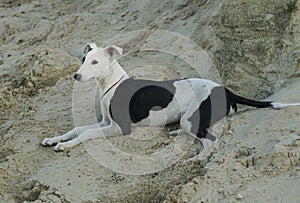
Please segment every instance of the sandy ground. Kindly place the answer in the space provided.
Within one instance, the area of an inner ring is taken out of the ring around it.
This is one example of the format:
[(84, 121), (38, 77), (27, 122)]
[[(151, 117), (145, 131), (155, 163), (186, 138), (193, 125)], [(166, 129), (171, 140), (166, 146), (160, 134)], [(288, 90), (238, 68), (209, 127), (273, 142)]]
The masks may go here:
[[(85, 43), (92, 41), (101, 46), (113, 43), (123, 47), (126, 55), (119, 61), (133, 77), (163, 80), (198, 76), (192, 64), (200, 68), (211, 64), (210, 57), (202, 55), (200, 62), (193, 57), (193, 52), (185, 52), (194, 46), (181, 39), (202, 36), (201, 43), (207, 50), (209, 56), (218, 55), (217, 50), (223, 44), (213, 29), (210, 20), (220, 8), (222, 1), (193, 1), (179, 2), (168, 1), (152, 3), (145, 1), (60, 1), (32, 1), (28, 0), (12, 1), (0, 0), (0, 183), (0, 202), (171, 202), (300, 202), (299, 190), (300, 182), (300, 139), (299, 135), (300, 107), (294, 107), (281, 110), (263, 109), (242, 109), (236, 114), (229, 117), (225, 126), (225, 132), (209, 161), (184, 163), (182, 162), (202, 150), (201, 143), (193, 142), (185, 136), (179, 137), (168, 136), (168, 132), (176, 128), (176, 125), (165, 128), (137, 128), (132, 135), (92, 141), (66, 152), (58, 153), (49, 147), (45, 148), (39, 145), (44, 138), (62, 134), (76, 126), (96, 123), (100, 117), (97, 87), (94, 82), (82, 83), (75, 83), (72, 76), (81, 64), (80, 60), (82, 48)], [(253, 96), (263, 97), (267, 92), (251, 91), (252, 84), (248, 81), (260, 80), (255, 85), (265, 86), (276, 84), (272, 90), (282, 89), (268, 99), (289, 102), (299, 101), (300, 79), (288, 80), (284, 71), (289, 70), (289, 76), (299, 77), (298, 52), (293, 52), (289, 62), (295, 64), (281, 71), (271, 67), (261, 75), (257, 76), (253, 73), (248, 79), (240, 78), (243, 84), (240, 88), (233, 86), (238, 91)], [(225, 83), (237, 83), (240, 76), (228, 71), (221, 74)], [(182, 35), (175, 40), (172, 36), (158, 35), (159, 31), (167, 29)], [(201, 72), (202, 76), (218, 80), (213, 68)], [(287, 51), (298, 46), (297, 39), (293, 42), (285, 41)], [(297, 38), (299, 22), (294, 20), (290, 25)], [(116, 149), (133, 155), (134, 159), (118, 156)], [(189, 143), (183, 154), (176, 143)], [(174, 47), (179, 43), (183, 45), (176, 48), (180, 55), (174, 55), (169, 47)], [(236, 57), (235, 53), (226, 52), (223, 46), (224, 59), (231, 54)], [(155, 50), (147, 50), (155, 38)], [(226, 81), (226, 75), (234, 75), (237, 79), (230, 77), (231, 81)], [(141, 31), (125, 34), (136, 29)], [(200, 48), (197, 54), (204, 54)], [(182, 58), (186, 53), (190, 58)], [(254, 56), (252, 63), (258, 62)], [(252, 71), (244, 71), (245, 75)], [(270, 75), (269, 79), (265, 79), (266, 75)], [(155, 157), (155, 153), (163, 153)], [(296, 13), (293, 19), (298, 19)]]

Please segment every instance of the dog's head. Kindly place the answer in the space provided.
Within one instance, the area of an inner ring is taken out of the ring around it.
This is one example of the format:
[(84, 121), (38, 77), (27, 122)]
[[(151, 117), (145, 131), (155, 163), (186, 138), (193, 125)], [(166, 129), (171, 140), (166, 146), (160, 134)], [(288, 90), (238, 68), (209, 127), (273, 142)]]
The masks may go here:
[(87, 81), (93, 78), (98, 78), (102, 76), (108, 71), (111, 66), (111, 64), (115, 62), (115, 58), (122, 55), (123, 49), (117, 46), (113, 45), (108, 46), (104, 48), (99, 47), (94, 43), (90, 43), (85, 46), (84, 51), (85, 56), (83, 57), (81, 66), (78, 70), (74, 75), (75, 80), (80, 81)]

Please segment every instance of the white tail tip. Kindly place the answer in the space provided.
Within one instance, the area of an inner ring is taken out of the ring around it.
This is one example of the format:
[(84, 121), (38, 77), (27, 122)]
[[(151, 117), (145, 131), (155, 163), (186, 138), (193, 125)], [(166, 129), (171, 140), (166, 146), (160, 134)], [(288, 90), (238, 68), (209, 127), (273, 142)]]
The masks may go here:
[(273, 108), (278, 109), (287, 108), (285, 107), (294, 106), (300, 106), (300, 103), (285, 103), (273, 102), (270, 104), (274, 107)]

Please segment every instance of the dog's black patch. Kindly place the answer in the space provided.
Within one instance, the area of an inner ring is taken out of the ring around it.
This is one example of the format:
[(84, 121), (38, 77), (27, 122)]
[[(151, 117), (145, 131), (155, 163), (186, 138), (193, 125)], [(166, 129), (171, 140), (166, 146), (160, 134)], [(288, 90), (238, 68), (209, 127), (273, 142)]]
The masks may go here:
[(235, 109), (236, 109), (236, 105), (232, 103), (226, 95), (226, 89), (221, 86), (217, 86), (219, 87), (214, 87), (211, 91), (210, 95), (201, 103), (199, 107), (192, 115), (188, 120), (192, 125), (191, 132), (194, 134), (199, 138), (207, 138), (212, 140), (212, 141), (216, 140), (214, 136), (208, 133), (207, 129), (217, 121), (227, 115), (230, 111), (231, 106)]
[(89, 44), (87, 44), (84, 49), (84, 52), (85, 54), (91, 51), (92, 49), (91, 45)]
[(149, 112), (150, 110), (157, 111), (168, 106), (168, 104), (172, 101), (173, 95), (174, 94), (170, 92), (170, 90), (164, 88), (164, 87), (154, 85), (150, 85), (141, 88), (133, 94), (133, 95), (129, 103), (129, 109), (130, 117), (133, 123), (136, 123), (149, 116)]
[(207, 129), (216, 122), (229, 114), (231, 107), (236, 113), (237, 109), (237, 104), (241, 104), (254, 107), (261, 108), (266, 108), (272, 106), (271, 102), (266, 101), (258, 101), (252, 100), (236, 95), (230, 91), (226, 88), (221, 86), (217, 86), (212, 89), (210, 94), (207, 99), (202, 102), (199, 107), (192, 115), (192, 116), (187, 120), (191, 122), (192, 126), (191, 132), (195, 134), (198, 138), (206, 138), (210, 139), (214, 142), (214, 136), (208, 133)]
[(136, 123), (140, 121), (149, 116), (150, 110), (155, 111), (166, 108), (173, 98), (175, 91), (174, 81), (155, 81), (147, 80), (127, 79), (121, 83), (116, 89), (112, 98), (111, 98), (109, 111), (112, 118), (120, 127), (124, 134), (131, 134), (131, 123)]

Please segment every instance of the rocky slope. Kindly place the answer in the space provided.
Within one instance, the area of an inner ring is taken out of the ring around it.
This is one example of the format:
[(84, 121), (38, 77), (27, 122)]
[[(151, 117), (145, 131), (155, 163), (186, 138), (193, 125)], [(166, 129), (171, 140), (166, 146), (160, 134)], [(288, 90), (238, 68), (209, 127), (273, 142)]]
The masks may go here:
[[(278, 91), (271, 99), (277, 99), (283, 101), (299, 101), (299, 80), (290, 83), (290, 79), (299, 77), (299, 38), (300, 2), (279, 0), (265, 1), (250, 0), (150, 1), (77, 1), (64, 1), (0, 0), (0, 186), (0, 202), (200, 202), (236, 201), (247, 202), (299, 202), (296, 189), (300, 186), (299, 175), (299, 131), (298, 124), (300, 112), (298, 107), (285, 109), (280, 111), (266, 110), (250, 110), (233, 115), (229, 118), (226, 132), (208, 163), (191, 162), (185, 165), (181, 162), (201, 150), (201, 145), (197, 141), (178, 162), (162, 165), (163, 169), (141, 175), (136, 175), (113, 171), (91, 154), (90, 145), (81, 145), (65, 153), (57, 153), (51, 148), (44, 148), (39, 145), (42, 139), (63, 133), (78, 125), (92, 124), (100, 119), (97, 98), (97, 88), (93, 82), (82, 84), (75, 83), (71, 75), (78, 69), (83, 45), (89, 42), (96, 42), (100, 47), (113, 43), (123, 47), (125, 56), (119, 61), (132, 76), (157, 79), (169, 79), (189, 77), (207, 77), (223, 83), (236, 92), (251, 98), (264, 98)], [(171, 126), (166, 129), (139, 128), (132, 136), (111, 138), (109, 142), (125, 152), (147, 156), (160, 151), (167, 153), (170, 148), (179, 138), (169, 136), (167, 132), (177, 126)], [(96, 143), (105, 149), (106, 144), (98, 140)], [(127, 166), (120, 159), (116, 166)], [(112, 162), (109, 156), (102, 159), (108, 163)], [(108, 148), (107, 153), (115, 153)], [(286, 89), (280, 91), (285, 85)]]

